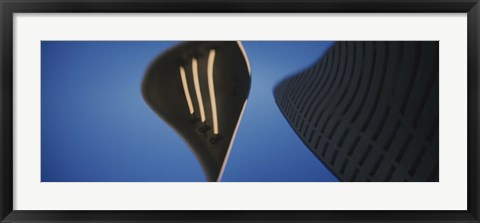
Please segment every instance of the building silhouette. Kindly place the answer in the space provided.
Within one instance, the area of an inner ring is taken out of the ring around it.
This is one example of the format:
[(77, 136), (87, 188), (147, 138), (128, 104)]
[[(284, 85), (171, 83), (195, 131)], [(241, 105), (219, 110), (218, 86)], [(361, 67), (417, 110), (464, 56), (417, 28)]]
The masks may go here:
[(186, 42), (175, 47), (162, 54), (154, 60), (146, 71), (142, 85), (142, 92), (144, 99), (151, 108), (155, 112), (181, 136), (191, 149), (200, 163), (208, 181), (220, 181), (236, 131), (245, 107), (250, 88), (250, 68), (248, 59), (242, 45), (239, 41), (210, 41), (204, 42), (196, 41), (194, 42)]
[(342, 181), (413, 181), (417, 182), (432, 181), (439, 181), (439, 42), (387, 41), (366, 42), (362, 41), (335, 42), (323, 57), (311, 67), (279, 83), (274, 90), (274, 95), (277, 105), (292, 128), (314, 155)]

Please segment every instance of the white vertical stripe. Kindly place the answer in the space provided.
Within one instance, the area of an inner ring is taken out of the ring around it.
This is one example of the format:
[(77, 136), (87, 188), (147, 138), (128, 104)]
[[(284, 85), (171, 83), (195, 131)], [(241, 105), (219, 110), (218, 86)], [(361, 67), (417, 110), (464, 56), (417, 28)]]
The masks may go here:
[(237, 43), (242, 53), (246, 63), (249, 75), (251, 76), (251, 70), (249, 60), (246, 52), (241, 41), (237, 41)]
[(180, 67), (180, 72), (182, 83), (183, 88), (185, 96), (189, 109), (190, 114), (192, 114), (194, 113), (194, 109), (190, 94), (188, 86), (186, 77), (185, 70), (183, 66)]
[(204, 122), (205, 122), (205, 113), (204, 109), (203, 100), (201, 92), (198, 74), (198, 64), (196, 58), (193, 58), (192, 61), (192, 69), (194, 80), (194, 85), (197, 99), (199, 106), (201, 121)]
[(217, 182), (220, 182), (223, 176), (226, 167), (227, 161), (228, 163), (229, 156), (231, 152), (232, 146), (236, 136), (241, 121), (247, 104), (247, 100), (245, 100), (235, 128), (227, 151), (226, 155), (222, 164), (222, 166), (219, 175), (217, 179)]
[(212, 111), (213, 127), (213, 133), (216, 134), (219, 132), (218, 127), (217, 111), (216, 100), (215, 91), (213, 74), (214, 70), (215, 52), (214, 48), (209, 52), (208, 61), (208, 68), (207, 66), (208, 80), (209, 90), (211, 106)]

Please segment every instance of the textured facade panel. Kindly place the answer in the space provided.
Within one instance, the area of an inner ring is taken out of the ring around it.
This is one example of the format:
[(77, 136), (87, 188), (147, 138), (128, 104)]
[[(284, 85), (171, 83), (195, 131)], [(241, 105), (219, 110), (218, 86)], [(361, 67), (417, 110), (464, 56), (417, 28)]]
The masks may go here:
[(342, 181), (439, 181), (439, 67), (439, 42), (373, 42), (354, 41), (350, 42), (338, 42), (314, 65), (302, 72), (280, 82), (273, 91), (278, 106), (291, 126), (309, 149)]

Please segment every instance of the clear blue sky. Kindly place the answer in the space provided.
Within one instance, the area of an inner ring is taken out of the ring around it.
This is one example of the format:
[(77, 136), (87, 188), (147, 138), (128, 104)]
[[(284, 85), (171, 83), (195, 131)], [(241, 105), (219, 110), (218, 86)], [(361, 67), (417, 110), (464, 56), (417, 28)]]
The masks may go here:
[[(149, 41), (102, 41), (70, 41), (66, 42), (42, 41), (42, 128), (41, 169), (43, 182), (174, 182), (206, 181), (199, 164), (184, 142), (146, 105), (141, 95), (140, 86), (146, 68), (155, 57), (179, 42)], [(284, 42), (272, 41), (247, 41), (243, 43), (250, 60), (252, 72), (252, 84), (247, 106), (234, 143), (222, 181), (229, 182), (303, 182), (338, 181), (299, 139), (283, 117), (275, 103), (272, 91), (275, 85), (283, 79), (298, 72), (311, 65), (320, 58), (333, 43), (297, 41)]]

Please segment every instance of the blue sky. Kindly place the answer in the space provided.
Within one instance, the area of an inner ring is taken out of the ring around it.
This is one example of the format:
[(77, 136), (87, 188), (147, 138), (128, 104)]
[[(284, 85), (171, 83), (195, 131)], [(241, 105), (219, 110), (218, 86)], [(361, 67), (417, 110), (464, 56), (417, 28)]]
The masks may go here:
[[(143, 100), (140, 89), (140, 84), (147, 67), (156, 56), (180, 42), (150, 41), (42, 41), (42, 128), (41, 169), (43, 182), (187, 182), (206, 181), (199, 164), (184, 142), (149, 108)], [(245, 41), (243, 44), (250, 60), (252, 72), (252, 84), (247, 106), (235, 139), (222, 181), (227, 182), (316, 182), (337, 180), (299, 139), (283, 117), (275, 103), (272, 90), (279, 81), (304, 69), (319, 59), (333, 43), (329, 42), (291, 41), (286, 42), (272, 41)]]

